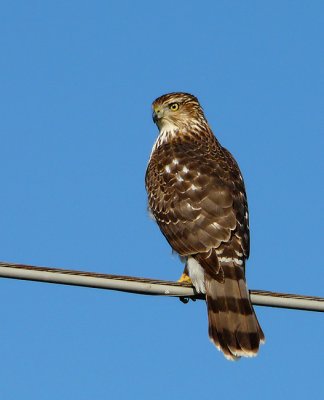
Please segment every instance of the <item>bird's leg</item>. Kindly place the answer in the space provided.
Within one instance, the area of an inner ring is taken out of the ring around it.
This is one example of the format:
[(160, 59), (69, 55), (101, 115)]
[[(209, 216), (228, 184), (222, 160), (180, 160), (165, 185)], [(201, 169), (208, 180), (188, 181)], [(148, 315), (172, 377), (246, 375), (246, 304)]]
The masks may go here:
[[(183, 272), (183, 273), (178, 281), (180, 283), (186, 283), (192, 285), (192, 281), (188, 273), (187, 264), (186, 264), (185, 268)], [(179, 297), (180, 301), (186, 304), (188, 303), (190, 299), (194, 301), (196, 301), (196, 299), (192, 297)]]
[(192, 285), (192, 281), (189, 275), (188, 276), (188, 272), (187, 265), (186, 265), (184, 270), (183, 273), (178, 281), (180, 283), (187, 283)]
[(192, 284), (191, 278), (184, 272), (183, 273), (178, 281), (180, 283), (185, 283)]

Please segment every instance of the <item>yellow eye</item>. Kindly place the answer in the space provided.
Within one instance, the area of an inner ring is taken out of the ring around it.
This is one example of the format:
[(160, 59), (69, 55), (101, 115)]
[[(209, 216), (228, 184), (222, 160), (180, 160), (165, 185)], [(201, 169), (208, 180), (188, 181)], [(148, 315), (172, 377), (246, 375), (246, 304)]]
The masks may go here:
[(177, 103), (171, 103), (169, 106), (170, 110), (175, 111), (177, 111), (179, 108), (179, 104)]

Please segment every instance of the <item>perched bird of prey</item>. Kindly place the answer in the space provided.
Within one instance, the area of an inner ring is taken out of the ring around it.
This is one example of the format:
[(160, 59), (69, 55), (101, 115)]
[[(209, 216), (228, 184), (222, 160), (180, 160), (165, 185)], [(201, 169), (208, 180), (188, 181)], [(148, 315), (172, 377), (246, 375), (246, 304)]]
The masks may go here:
[(205, 294), (208, 311), (209, 329), (209, 338), (224, 354), (226, 358), (233, 360), (242, 357), (251, 357), (257, 354), (260, 343), (264, 342), (264, 336), (251, 303), (245, 280), (245, 261), (249, 255), (249, 221), (248, 208), (244, 182), (238, 166), (231, 153), (220, 144), (212, 132), (196, 97), (186, 93), (170, 93), (157, 98), (153, 103), (153, 119), (159, 130), (159, 134), (153, 147), (146, 173), (145, 183), (148, 195), (148, 206), (160, 229), (174, 251), (186, 260), (186, 267), (180, 281), (192, 282), (197, 292)]

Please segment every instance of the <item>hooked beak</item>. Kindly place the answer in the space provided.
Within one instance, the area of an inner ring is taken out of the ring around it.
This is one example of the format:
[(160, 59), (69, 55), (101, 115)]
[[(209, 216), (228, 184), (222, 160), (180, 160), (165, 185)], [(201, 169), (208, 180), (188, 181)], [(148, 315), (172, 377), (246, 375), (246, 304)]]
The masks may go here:
[(153, 110), (152, 117), (155, 124), (158, 124), (160, 119), (163, 117), (163, 113), (164, 114), (162, 109), (158, 108), (154, 108)]

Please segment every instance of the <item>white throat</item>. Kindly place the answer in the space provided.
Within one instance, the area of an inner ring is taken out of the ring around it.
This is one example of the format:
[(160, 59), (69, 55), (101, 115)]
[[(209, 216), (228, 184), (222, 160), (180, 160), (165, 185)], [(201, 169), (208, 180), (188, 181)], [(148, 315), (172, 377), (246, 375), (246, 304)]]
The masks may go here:
[(171, 122), (167, 120), (166, 119), (160, 129), (160, 130), (159, 134), (153, 146), (152, 152), (158, 147), (164, 143), (168, 142), (169, 140), (175, 136), (176, 136), (179, 131), (179, 129), (176, 125)]

